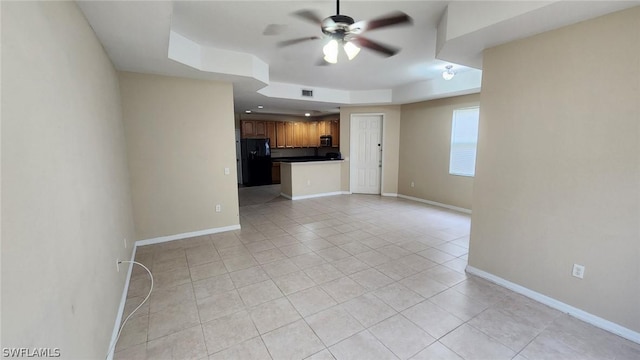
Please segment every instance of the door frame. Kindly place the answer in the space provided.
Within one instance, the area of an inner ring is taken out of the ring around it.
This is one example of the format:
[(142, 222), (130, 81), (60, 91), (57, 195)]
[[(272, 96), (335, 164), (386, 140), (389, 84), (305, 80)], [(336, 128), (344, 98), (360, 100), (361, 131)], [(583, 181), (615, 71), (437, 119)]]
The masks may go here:
[(239, 185), (243, 184), (243, 174), (242, 165), (241, 142), (241, 130), (239, 129), (235, 129), (235, 141), (236, 149), (235, 147), (236, 157), (236, 162), (237, 170), (236, 168), (237, 176), (237, 184)]
[[(350, 159), (354, 151), (354, 135), (351, 128), (352, 122), (354, 116), (380, 116), (381, 118), (380, 134), (381, 138), (380, 160), (381, 164), (380, 171), (380, 190), (378, 195), (382, 195), (384, 193), (383, 189), (384, 179), (385, 157), (384, 159), (385, 139), (384, 133), (385, 125), (385, 113), (370, 113), (351, 113), (349, 120), (349, 155)], [(354, 174), (353, 166), (351, 160), (349, 162), (349, 193), (353, 193), (352, 190), (354, 188), (353, 184), (354, 178), (353, 174)]]

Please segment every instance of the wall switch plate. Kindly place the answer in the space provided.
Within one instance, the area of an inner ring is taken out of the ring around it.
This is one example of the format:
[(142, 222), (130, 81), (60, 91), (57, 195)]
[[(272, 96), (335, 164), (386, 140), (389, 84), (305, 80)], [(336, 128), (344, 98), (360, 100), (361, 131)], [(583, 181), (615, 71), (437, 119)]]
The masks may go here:
[(310, 186), (311, 184), (311, 180), (307, 180), (307, 186)]
[(125, 238), (123, 239), (124, 243), (124, 247), (126, 250), (127, 246), (127, 239)]
[(230, 173), (230, 169), (227, 167), (224, 168), (224, 173), (225, 175), (229, 175)]
[(413, 189), (415, 187), (415, 183), (412, 181), (410, 185)]
[(585, 270), (585, 268), (583, 265), (575, 264), (573, 265), (572, 274), (573, 276), (578, 278), (583, 279)]
[(218, 203), (215, 207), (215, 211), (217, 212), (221, 212), (221, 205), (219, 204)]

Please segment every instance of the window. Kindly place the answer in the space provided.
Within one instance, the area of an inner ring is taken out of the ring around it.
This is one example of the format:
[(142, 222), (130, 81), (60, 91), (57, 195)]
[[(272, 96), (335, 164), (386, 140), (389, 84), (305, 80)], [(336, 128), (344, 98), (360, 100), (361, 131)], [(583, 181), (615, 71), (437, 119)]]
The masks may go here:
[(475, 171), (476, 153), (478, 134), (479, 106), (471, 108), (457, 109), (453, 112), (451, 143), (450, 164), (449, 173), (453, 175), (470, 176), (475, 176)]

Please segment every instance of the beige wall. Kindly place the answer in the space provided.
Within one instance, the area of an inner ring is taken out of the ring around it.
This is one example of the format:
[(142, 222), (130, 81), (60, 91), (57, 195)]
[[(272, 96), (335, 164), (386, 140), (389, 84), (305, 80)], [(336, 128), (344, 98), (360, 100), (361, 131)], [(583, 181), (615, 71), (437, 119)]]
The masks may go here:
[[(473, 183), (473, 177), (459, 176), (449, 174), (450, 148), (453, 110), (480, 105), (480, 94), (468, 95), (404, 105), (401, 108), (401, 118), (398, 187), (399, 194), (405, 195), (471, 210)], [(415, 186), (411, 187), (413, 181)]]
[[(481, 99), (480, 137), (475, 181), (469, 263), (473, 266), (636, 331), (640, 330), (640, 164), (640, 7), (631, 9), (487, 50), (484, 56), (483, 87)], [(586, 265), (585, 278), (581, 280), (570, 276), (573, 263)]]
[[(139, 240), (206, 230), (239, 224), (232, 85), (226, 83), (119, 72), (126, 135), (136, 231)], [(221, 204), (222, 212), (215, 212), (215, 204)], [(229, 175), (224, 174), (224, 167), (229, 168)]]
[(133, 248), (124, 249), (123, 237), (133, 241), (134, 235), (120, 99), (116, 72), (84, 17), (74, 2), (1, 2), (2, 20), (2, 226), (2, 347), (59, 347), (63, 359), (105, 359), (124, 285), (126, 271), (116, 272), (116, 259), (130, 259)]
[[(387, 106), (342, 107), (340, 113), (340, 151), (344, 159), (348, 159), (350, 152), (350, 119), (352, 114), (383, 114), (383, 164), (381, 190), (382, 194), (393, 195), (398, 193), (399, 140), (400, 138), (400, 121), (401, 113), (399, 105), (391, 105)], [(349, 160), (342, 163), (341, 178), (341, 187), (342, 191), (350, 191), (350, 170)]]

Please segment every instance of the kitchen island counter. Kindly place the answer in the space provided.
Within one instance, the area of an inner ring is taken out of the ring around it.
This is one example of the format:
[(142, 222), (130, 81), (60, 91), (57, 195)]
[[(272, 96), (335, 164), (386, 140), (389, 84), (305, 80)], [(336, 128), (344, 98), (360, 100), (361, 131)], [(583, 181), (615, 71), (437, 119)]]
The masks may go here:
[(288, 161), (280, 160), (281, 164), (281, 196), (294, 200), (342, 194), (340, 187), (341, 177), (341, 171), (343, 160), (337, 160), (326, 159), (322, 160)]

